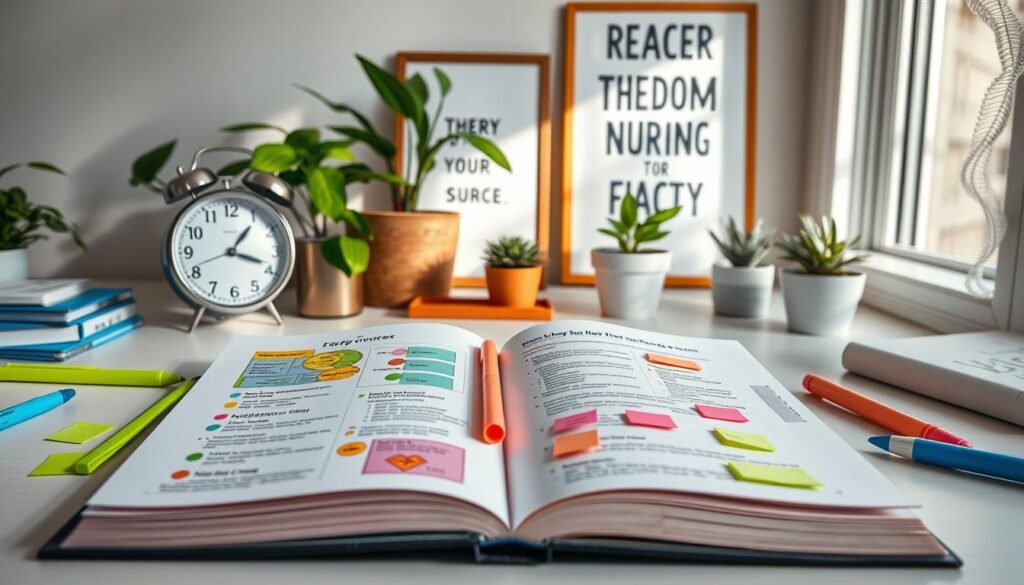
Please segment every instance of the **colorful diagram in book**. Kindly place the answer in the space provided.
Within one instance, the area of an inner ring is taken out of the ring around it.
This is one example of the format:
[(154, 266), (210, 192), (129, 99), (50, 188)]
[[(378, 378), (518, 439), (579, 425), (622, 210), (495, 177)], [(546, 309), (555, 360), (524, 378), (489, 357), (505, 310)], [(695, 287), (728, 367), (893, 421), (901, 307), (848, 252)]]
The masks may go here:
[(419, 439), (394, 438), (373, 440), (363, 468), (362, 474), (401, 474), (424, 475), (446, 479), (459, 483), (463, 483), (465, 450), (459, 447), (438, 441)]
[(256, 351), (245, 369), (233, 385), (240, 388), (250, 388), (297, 385), (344, 380), (360, 372), (360, 368), (355, 365), (363, 358), (363, 353), (352, 349), (344, 349), (318, 353), (311, 349), (279, 351)]
[(368, 387), (398, 385), (425, 385), (447, 390), (461, 391), (462, 386), (456, 380), (460, 361), (458, 352), (447, 348), (431, 346), (409, 346), (405, 347), (375, 347), (370, 353), (366, 366), (366, 371), (360, 378), (359, 387)]

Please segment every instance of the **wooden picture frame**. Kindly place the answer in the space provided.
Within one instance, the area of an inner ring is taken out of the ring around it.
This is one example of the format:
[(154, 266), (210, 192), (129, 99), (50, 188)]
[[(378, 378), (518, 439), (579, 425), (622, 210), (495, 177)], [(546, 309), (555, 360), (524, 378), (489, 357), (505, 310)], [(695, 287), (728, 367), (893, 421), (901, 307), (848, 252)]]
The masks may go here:
[[(470, 76), (473, 66), (497, 67), (510, 66), (525, 66), (537, 69), (536, 124), (536, 149), (535, 160), (536, 178), (535, 185), (536, 195), (535, 224), (529, 233), (517, 233), (515, 226), (488, 221), (489, 227), (500, 232), (492, 232), (487, 238), (492, 239), (507, 233), (526, 236), (535, 241), (546, 262), (549, 250), (551, 157), (550, 146), (550, 57), (545, 54), (442, 52), (403, 51), (396, 55), (396, 77), (404, 82), (411, 69), (417, 66), (425, 68), (439, 67), (452, 78), (452, 95), (477, 95), (485, 100), (481, 107), (483, 113), (495, 107), (493, 102), (488, 104), (485, 88), (467, 86), (458, 82), (458, 65), (466, 65), (465, 74)], [(456, 255), (456, 270), (452, 284), (457, 287), (486, 287), (482, 269), (483, 243), (479, 234), (474, 233), (464, 241), (468, 226), (472, 225), (473, 217), (463, 209), (455, 209), (461, 212), (459, 248)], [(396, 114), (394, 140), (397, 149), (396, 164), (398, 169), (404, 168), (407, 142), (407, 126), (404, 118)], [(428, 112), (433, 112), (434, 76), (431, 71), (420, 71), (431, 90)], [(421, 209), (446, 209), (430, 205), (432, 196), (437, 203), (436, 194), (425, 191), (421, 194)], [(479, 264), (479, 273), (466, 273), (465, 268), (469, 263), (468, 258)], [(425, 189), (444, 169), (438, 167), (428, 179)], [(514, 174), (517, 168), (514, 155), (507, 151)], [(445, 106), (445, 117), (452, 113), (450, 103)], [(440, 125), (434, 139), (444, 134)], [(495, 141), (501, 146), (502, 134)], [(439, 167), (445, 163), (438, 161)]]
[[(566, 5), (565, 63), (564, 80), (565, 85), (563, 118), (562, 163), (562, 228), (561, 257), (561, 283), (566, 284), (594, 284), (594, 274), (578, 269), (585, 263), (589, 268), (589, 260), (583, 260), (583, 253), (589, 258), (589, 248), (573, 250), (574, 238), (574, 229), (592, 229), (595, 234), (594, 239), (601, 237), (596, 234), (596, 222), (590, 216), (595, 215), (598, 211), (579, 211), (580, 214), (587, 213), (587, 221), (592, 223), (586, 228), (582, 228), (576, 225), (573, 205), (574, 201), (582, 201), (575, 182), (574, 156), (575, 140), (579, 134), (589, 132), (586, 127), (581, 131), (573, 126), (577, 121), (577, 109), (584, 112), (587, 105), (577, 101), (577, 75), (583, 76), (584, 67), (595, 68), (594, 63), (615, 63), (610, 67), (616, 74), (629, 65), (614, 62), (625, 61), (623, 57), (623, 46), (627, 57), (630, 55), (629, 48), (637, 49), (645, 56), (640, 60), (647, 59), (645, 46), (642, 40), (636, 45), (628, 45), (629, 40), (623, 41), (621, 36), (616, 36), (612, 30), (613, 24), (608, 24), (607, 29), (604, 61), (578, 55), (578, 42), (591, 42), (585, 46), (593, 52), (596, 45), (592, 30), (589, 37), (583, 38), (588, 33), (580, 31), (580, 19), (593, 15), (607, 14), (609, 19), (614, 18), (622, 24), (619, 28), (632, 26), (638, 22), (653, 22), (662, 14), (670, 15), (678, 22), (675, 31), (680, 31), (684, 28), (692, 30), (689, 25), (685, 27), (676, 15), (682, 16), (692, 24), (700, 16), (715, 24), (720, 31), (726, 31), (728, 35), (736, 25), (730, 15), (741, 15), (745, 24), (745, 47), (738, 51), (726, 44), (734, 37), (725, 37), (719, 48), (724, 47), (719, 58), (723, 78), (727, 78), (719, 85), (727, 87), (730, 79), (742, 80), (744, 91), (737, 96), (727, 96), (736, 101), (742, 100), (742, 108), (737, 107), (743, 119), (742, 130), (730, 129), (730, 135), (735, 134), (737, 139), (742, 136), (742, 145), (743, 163), (737, 166), (743, 169), (742, 181), (732, 178), (722, 178), (719, 184), (718, 199), (712, 199), (712, 205), (717, 204), (717, 209), (729, 206), (735, 207), (742, 206), (742, 214), (734, 213), (750, 230), (755, 222), (756, 121), (757, 69), (757, 5), (752, 3), (653, 3), (649, 2), (635, 3), (615, 2), (617, 3), (570, 3)], [(673, 251), (673, 269), (682, 255), (691, 254), (698, 245), (700, 266), (706, 266), (706, 272), (696, 273), (680, 273), (676, 271), (670, 271), (666, 279), (666, 286), (682, 287), (697, 286), (706, 287), (710, 285), (710, 265), (714, 262), (707, 260), (713, 256), (717, 258), (717, 251), (709, 251), (702, 246), (715, 246), (705, 231), (718, 225), (711, 225), (711, 216), (695, 219), (689, 227), (692, 233), (685, 231), (685, 236), (689, 241), (683, 249), (665, 246)], [(616, 192), (609, 181), (609, 205), (587, 206), (599, 209), (601, 224), (606, 224), (605, 218), (611, 216), (610, 210), (615, 208)], [(741, 55), (745, 70), (740, 74), (726, 68), (724, 55), (732, 51), (734, 56)], [(608, 81), (608, 75), (601, 75), (603, 99), (600, 107), (607, 111), (609, 107), (608, 83), (621, 83), (618, 76), (613, 76), (614, 81)], [(594, 169), (608, 168), (616, 166), (608, 163), (622, 163), (621, 154), (619, 159), (601, 160), (595, 157), (587, 157), (588, 163), (593, 161)], [(664, 227), (674, 232), (669, 238), (676, 238), (675, 230), (680, 229), (679, 221), (685, 217), (687, 210), (685, 206), (683, 212)], [(721, 126), (735, 125), (734, 120), (727, 120), (726, 115), (739, 116), (733, 109), (726, 113), (720, 114)], [(636, 179), (645, 177), (632, 167), (629, 181), (622, 181), (627, 187), (634, 184)], [(669, 55), (669, 32), (663, 32), (664, 45), (657, 54)], [(607, 152), (611, 152), (611, 144), (621, 144), (622, 132), (618, 134), (619, 142), (613, 142), (611, 138), (611, 130), (605, 130), (608, 134)], [(647, 73), (647, 77), (653, 78), (650, 74), (652, 67), (649, 63), (646, 70), (638, 67), (632, 71)], [(693, 195), (693, 213), (695, 218), (698, 211), (698, 197)], [(617, 85), (615, 97), (621, 105), (622, 85)], [(725, 189), (729, 181), (742, 183), (734, 189)], [(586, 26), (595, 27), (600, 17), (593, 17)], [(683, 55), (684, 46), (673, 47), (676, 55)], [(730, 142), (721, 149), (738, 149), (740, 145), (735, 145)], [(601, 245), (615, 245), (610, 238), (604, 237)], [(622, 119), (636, 115), (635, 111), (627, 110)], [(667, 239), (651, 244), (654, 248), (671, 240)], [(709, 48), (706, 52), (709, 60), (714, 59)], [(709, 32), (707, 39), (712, 42), (714, 32)], [(718, 171), (724, 171), (725, 156), (721, 156), (722, 160), (722, 168)], [(728, 191), (735, 199), (725, 200)], [(638, 104), (639, 98), (628, 98), (635, 100), (627, 103)], [(681, 67), (673, 70), (681, 75), (683, 71)], [(694, 45), (689, 45), (691, 58)], [(698, 240), (697, 229), (704, 241)], [(695, 264), (698, 260), (683, 260)], [(716, 30), (709, 23), (708, 30)], [(720, 130), (720, 134), (724, 136), (727, 132)], [(720, 177), (726, 177), (724, 172), (720, 172)], [(639, 80), (635, 84), (639, 92)], [(582, 236), (575, 236), (578, 240), (582, 240)], [(594, 98), (592, 93), (585, 97)], [(662, 74), (663, 69), (659, 69), (657, 73)], [(657, 25), (649, 23), (650, 28)], [(598, 106), (590, 105), (592, 110)], [(716, 24), (725, 21), (725, 25)], [(682, 38), (683, 32), (677, 33)], [(593, 144), (593, 139), (586, 143)], [(675, 200), (680, 200), (677, 193)], [(656, 119), (651, 117), (649, 123)], [(698, 50), (703, 46), (698, 44)], [(687, 62), (687, 67), (693, 67)], [(694, 73), (692, 79), (697, 79)], [(712, 103), (718, 102), (713, 98)]]

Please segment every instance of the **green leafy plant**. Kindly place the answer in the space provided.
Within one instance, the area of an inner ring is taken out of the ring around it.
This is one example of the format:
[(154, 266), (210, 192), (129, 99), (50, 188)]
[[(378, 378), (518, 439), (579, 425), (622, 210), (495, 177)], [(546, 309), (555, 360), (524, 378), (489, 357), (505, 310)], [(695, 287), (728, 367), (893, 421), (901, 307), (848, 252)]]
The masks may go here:
[[(292, 188), (296, 201), (290, 208), (303, 234), (323, 240), (322, 251), (326, 260), (349, 276), (365, 272), (369, 263), (369, 241), (373, 236), (372, 227), (363, 215), (347, 207), (346, 188), (354, 173), (348, 172), (354, 168), (366, 169), (364, 165), (352, 163), (353, 157), (348, 148), (352, 141), (320, 140), (320, 130), (313, 128), (303, 128), (288, 133), (283, 128), (259, 123), (246, 123), (225, 127), (227, 131), (270, 129), (280, 131), (285, 136), (282, 142), (264, 144), (254, 149), (252, 158), (233, 162), (216, 171), (219, 176), (234, 176), (251, 168), (260, 172), (278, 173)], [(143, 154), (133, 163), (130, 184), (145, 186), (157, 192), (163, 192), (165, 183), (157, 176), (173, 152), (176, 141), (171, 141)], [(345, 223), (357, 236), (345, 234), (327, 238), (328, 221)], [(351, 164), (329, 164), (346, 162)]]
[(495, 143), (479, 135), (467, 132), (452, 132), (434, 140), (437, 123), (441, 119), (445, 101), (452, 89), (452, 82), (440, 68), (433, 69), (440, 93), (434, 113), (427, 113), (426, 106), (430, 96), (427, 84), (421, 75), (417, 74), (403, 82), (361, 55), (355, 55), (377, 94), (387, 107), (402, 117), (412, 122), (416, 139), (413, 156), (405, 156), (405, 170), (399, 174), (396, 161), (397, 148), (391, 140), (377, 130), (366, 115), (345, 104), (333, 101), (314, 89), (300, 85), (296, 87), (317, 99), (334, 112), (351, 116), (355, 121), (355, 125), (328, 126), (331, 130), (348, 139), (365, 145), (383, 160), (385, 171), (378, 172), (367, 169), (357, 174), (358, 178), (385, 182), (389, 185), (394, 211), (416, 211), (423, 182), (436, 165), (436, 157), (445, 145), (463, 140), (502, 168), (510, 171), (511, 167), (504, 154)]
[(513, 268), (539, 266), (542, 262), (539, 250), (535, 243), (525, 238), (517, 236), (503, 236), (494, 241), (487, 241), (483, 257), (489, 266), (501, 268)]
[(661, 225), (676, 216), (682, 209), (681, 205), (659, 211), (651, 215), (643, 222), (639, 222), (637, 201), (632, 194), (628, 192), (620, 205), (619, 219), (607, 218), (613, 229), (598, 228), (599, 232), (615, 239), (620, 250), (625, 253), (641, 253), (641, 244), (659, 240), (667, 236), (670, 232), (661, 230)]
[(860, 235), (848, 241), (839, 240), (835, 220), (831, 218), (823, 216), (819, 225), (810, 215), (800, 214), (802, 229), (796, 234), (784, 234), (775, 245), (785, 253), (783, 259), (798, 262), (806, 273), (822, 275), (847, 275), (845, 268), (849, 265), (864, 260), (865, 255), (850, 255), (850, 250), (859, 241)]
[(721, 224), (721, 236), (716, 235), (713, 231), (709, 230), (710, 235), (725, 258), (735, 267), (757, 267), (770, 250), (775, 239), (774, 230), (764, 230), (762, 223), (759, 219), (752, 230), (748, 232), (740, 228), (734, 218), (730, 216), (727, 222), (722, 219)]
[[(35, 204), (29, 201), (26, 193), (23, 188), (16, 186), (0, 188), (0, 250), (9, 250), (26, 248), (34, 242), (49, 238), (41, 231), (45, 230), (70, 236), (77, 246), (83, 250), (87, 248), (75, 225), (65, 220), (61, 212), (53, 207)], [(51, 163), (39, 161), (11, 164), (0, 169), (0, 177), (22, 166), (40, 171), (49, 172), (66, 176), (65, 172)]]

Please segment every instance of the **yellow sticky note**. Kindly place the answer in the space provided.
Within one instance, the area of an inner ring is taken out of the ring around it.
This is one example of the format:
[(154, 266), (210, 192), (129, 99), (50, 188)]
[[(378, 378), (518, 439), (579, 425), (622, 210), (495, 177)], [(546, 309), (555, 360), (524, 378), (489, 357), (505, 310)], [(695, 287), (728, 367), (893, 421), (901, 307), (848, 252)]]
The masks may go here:
[(760, 451), (774, 452), (775, 448), (769, 440), (762, 435), (737, 431), (725, 428), (717, 427), (713, 429), (713, 433), (720, 443), (727, 446)]
[(74, 468), (75, 463), (87, 453), (84, 452), (71, 452), (67, 453), (56, 453), (50, 455), (27, 475), (30, 477), (64, 475), (76, 475)]
[(112, 425), (88, 422), (77, 422), (60, 431), (49, 436), (44, 440), (67, 443), (78, 444), (83, 444), (93, 439), (112, 428)]
[(782, 467), (751, 463), (730, 461), (726, 466), (736, 480), (790, 487), (813, 489), (824, 485), (800, 468)]

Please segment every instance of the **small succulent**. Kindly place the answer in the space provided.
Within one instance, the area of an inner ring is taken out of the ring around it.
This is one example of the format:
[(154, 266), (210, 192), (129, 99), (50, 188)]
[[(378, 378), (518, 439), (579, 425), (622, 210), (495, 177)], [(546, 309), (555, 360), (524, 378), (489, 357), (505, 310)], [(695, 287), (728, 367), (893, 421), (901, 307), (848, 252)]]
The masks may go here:
[(864, 260), (864, 255), (849, 255), (850, 248), (859, 241), (860, 235), (848, 241), (839, 240), (835, 220), (831, 218), (823, 216), (819, 225), (810, 215), (800, 214), (802, 228), (798, 234), (784, 234), (776, 244), (785, 254), (784, 259), (798, 262), (808, 274), (829, 275), (846, 275), (845, 266)]
[(483, 258), (489, 266), (505, 268), (530, 267), (540, 265), (541, 261), (540, 253), (535, 243), (527, 239), (517, 236), (502, 236), (496, 241), (487, 241)]
[(753, 229), (748, 232), (741, 229), (736, 222), (734, 218), (730, 216), (728, 222), (721, 220), (721, 238), (709, 229), (710, 235), (725, 258), (735, 267), (757, 267), (770, 250), (775, 239), (774, 230), (763, 230), (762, 222), (758, 220)]
[(683, 207), (678, 206), (662, 210), (650, 215), (645, 221), (639, 223), (638, 214), (638, 206), (635, 197), (630, 193), (625, 196), (620, 206), (620, 214), (619, 219), (607, 218), (613, 229), (603, 228), (598, 228), (599, 232), (614, 238), (617, 242), (620, 250), (625, 253), (639, 253), (641, 244), (661, 239), (667, 236), (669, 232), (660, 230), (661, 224), (675, 217)]

